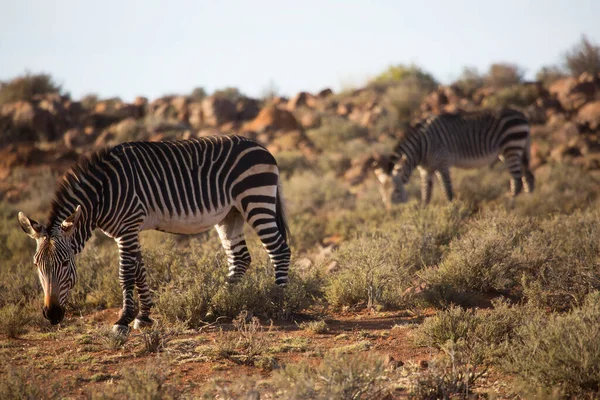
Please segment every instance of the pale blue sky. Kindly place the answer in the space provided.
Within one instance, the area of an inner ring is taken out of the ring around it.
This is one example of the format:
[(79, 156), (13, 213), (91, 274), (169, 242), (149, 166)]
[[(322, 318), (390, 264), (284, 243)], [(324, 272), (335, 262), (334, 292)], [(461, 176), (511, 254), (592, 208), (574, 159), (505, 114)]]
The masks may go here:
[(392, 63), (416, 63), (432, 73), (441, 81), (447, 82), (458, 76), (463, 66), (476, 66), (483, 72), (492, 61), (518, 62), (531, 78), (541, 66), (560, 62), (562, 54), (585, 34), (594, 41), (600, 41), (600, 0), (511, 0), (497, 1), (477, 0), (431, 1), (376, 0), (366, 1), (338, 0), (269, 1), (265, 0), (179, 1), (127, 0), (113, 1), (63, 0), (0, 0), (0, 80), (7, 79), (26, 71), (51, 73), (76, 98), (89, 93), (96, 93), (103, 97), (119, 96), (129, 101), (138, 94), (152, 98), (169, 93), (189, 93), (195, 86), (203, 86), (209, 91), (227, 86), (236, 86), (249, 95), (259, 96), (272, 80), (283, 94), (292, 94), (301, 90), (316, 91), (328, 86), (338, 91), (342, 86), (359, 86)]

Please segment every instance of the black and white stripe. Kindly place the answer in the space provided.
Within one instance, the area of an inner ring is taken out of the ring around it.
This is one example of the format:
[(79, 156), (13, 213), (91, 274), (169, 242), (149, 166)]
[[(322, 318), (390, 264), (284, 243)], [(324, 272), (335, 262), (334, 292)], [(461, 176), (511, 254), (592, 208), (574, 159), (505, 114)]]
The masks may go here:
[(408, 201), (404, 187), (415, 167), (420, 171), (422, 201), (428, 204), (431, 198), (434, 174), (438, 177), (447, 198), (450, 202), (454, 197), (450, 178), (449, 167), (475, 168), (488, 165), (499, 157), (507, 166), (511, 176), (511, 193), (513, 198), (521, 192), (524, 186), (526, 193), (534, 190), (534, 177), (529, 168), (531, 139), (528, 120), (521, 112), (511, 109), (502, 109), (497, 111), (485, 111), (457, 114), (443, 114), (425, 119), (409, 129), (406, 134), (398, 143), (386, 164), (375, 163), (375, 172), (381, 184), (381, 192), (386, 204)]
[[(75, 279), (74, 255), (80, 252), (94, 229), (98, 228), (117, 241), (120, 256), (119, 278), (123, 291), (123, 305), (121, 317), (115, 324), (116, 330), (125, 330), (135, 317), (133, 291), (137, 288), (140, 300), (140, 309), (135, 321), (137, 326), (151, 324), (149, 314), (152, 303), (146, 279), (146, 269), (141, 256), (139, 231), (151, 229), (182, 234), (199, 233), (215, 226), (227, 256), (230, 282), (235, 282), (243, 276), (251, 261), (243, 232), (244, 222), (248, 223), (260, 238), (275, 268), (275, 282), (282, 287), (287, 283), (291, 252), (287, 243), (288, 228), (284, 213), (278, 168), (274, 157), (260, 144), (239, 136), (216, 136), (184, 141), (158, 142), (129, 142), (103, 151), (80, 163), (67, 173), (54, 201), (48, 222), (45, 227), (20, 214), (19, 219), (24, 230), (38, 241), (35, 262), (48, 267), (40, 268), (40, 278), (53, 281), (53, 287), (63, 288), (56, 299), (62, 308)], [(67, 250), (58, 252), (57, 243)], [(69, 268), (62, 268), (63, 262)]]

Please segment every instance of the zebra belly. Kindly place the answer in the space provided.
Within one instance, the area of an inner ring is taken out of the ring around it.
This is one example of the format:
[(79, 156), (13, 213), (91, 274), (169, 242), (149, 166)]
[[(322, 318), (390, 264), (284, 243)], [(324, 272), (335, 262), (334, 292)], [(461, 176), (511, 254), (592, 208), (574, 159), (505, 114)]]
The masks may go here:
[(209, 213), (183, 216), (173, 216), (163, 215), (159, 213), (154, 213), (148, 216), (142, 225), (141, 230), (154, 229), (170, 233), (183, 234), (194, 234), (203, 232), (209, 230), (222, 221), (227, 215), (232, 207), (227, 207), (222, 209), (213, 211)]
[(476, 158), (464, 159), (456, 160), (453, 165), (459, 168), (463, 168), (467, 169), (478, 168), (490, 165), (492, 162), (498, 158), (498, 154), (490, 154), (483, 157)]

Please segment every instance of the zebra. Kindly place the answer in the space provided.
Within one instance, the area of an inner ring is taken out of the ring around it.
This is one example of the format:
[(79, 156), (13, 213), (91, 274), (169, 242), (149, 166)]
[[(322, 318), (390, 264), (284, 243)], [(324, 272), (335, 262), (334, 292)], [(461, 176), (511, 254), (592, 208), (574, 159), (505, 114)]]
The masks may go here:
[[(227, 257), (228, 267), (228, 283), (235, 283), (242, 278), (251, 261), (244, 234), (244, 223), (249, 224), (258, 235), (274, 267), (276, 284), (283, 288), (287, 283), (291, 253), (288, 243), (289, 230), (285, 214), (278, 167), (274, 156), (262, 145), (244, 137), (232, 135), (197, 138), (186, 140), (158, 142), (126, 142), (83, 158), (65, 174), (52, 202), (47, 224), (43, 225), (19, 213), (18, 218), (21, 228), (38, 243), (34, 258), (44, 293), (43, 316), (55, 325), (63, 321), (68, 293), (74, 287), (76, 276), (75, 254), (80, 253), (96, 228), (115, 240), (119, 251), (119, 279), (123, 294), (123, 303), (119, 319), (114, 324), (113, 331), (124, 334), (129, 333), (129, 325), (135, 318), (134, 329), (150, 326), (154, 323), (149, 316), (152, 302), (140, 246), (139, 233), (144, 230), (156, 230), (180, 234), (194, 234), (216, 228)], [(140, 306), (138, 316), (134, 311), (134, 287), (137, 288)]]
[(528, 120), (522, 112), (508, 108), (496, 110), (485, 110), (468, 113), (445, 113), (427, 118), (408, 128), (404, 137), (400, 139), (391, 155), (372, 162), (372, 167), (380, 183), (379, 190), (387, 207), (394, 203), (403, 203), (409, 201), (404, 187), (415, 167), (419, 170), (421, 178), (421, 201), (425, 204), (430, 203), (433, 187), (433, 175), (437, 176), (447, 200), (451, 202), (454, 196), (448, 167), (476, 168), (488, 165), (500, 158), (507, 166), (511, 176), (510, 187), (512, 201), (524, 188), (526, 192), (533, 192), (535, 180), (530, 168), (530, 154), (531, 140)]

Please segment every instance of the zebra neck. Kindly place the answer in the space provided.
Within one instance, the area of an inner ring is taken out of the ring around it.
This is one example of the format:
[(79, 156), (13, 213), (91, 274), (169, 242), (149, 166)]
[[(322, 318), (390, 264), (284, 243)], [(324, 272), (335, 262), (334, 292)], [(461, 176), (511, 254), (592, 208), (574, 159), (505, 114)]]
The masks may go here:
[[(406, 184), (408, 181), (413, 171), (420, 162), (421, 160), (421, 156), (420, 152), (406, 152), (401, 149), (397, 149), (393, 154), (390, 159), (391, 167), (390, 173), (393, 173), (394, 170), (398, 170), (401, 174), (403, 183)], [(402, 161), (403, 157), (406, 160)]]
[(72, 248), (76, 254), (82, 251), (86, 243), (90, 238), (97, 225), (97, 221), (101, 212), (101, 207), (100, 197), (101, 191), (99, 188), (83, 187), (79, 185), (68, 184), (61, 186), (57, 192), (53, 202), (47, 226), (48, 231), (52, 234), (57, 234), (62, 229), (61, 225), (64, 220), (75, 212), (77, 206), (81, 206), (81, 215), (75, 226), (73, 233)]

